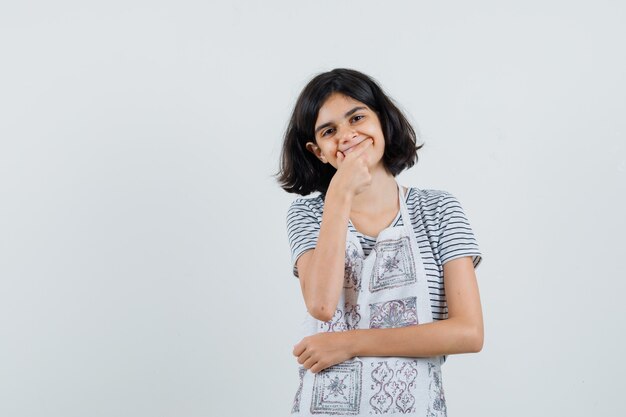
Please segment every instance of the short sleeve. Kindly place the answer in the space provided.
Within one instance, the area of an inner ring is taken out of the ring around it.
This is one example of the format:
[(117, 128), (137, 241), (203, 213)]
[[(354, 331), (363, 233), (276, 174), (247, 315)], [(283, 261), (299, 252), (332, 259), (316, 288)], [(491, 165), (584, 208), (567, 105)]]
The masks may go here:
[(292, 270), (294, 276), (299, 278), (296, 261), (307, 250), (315, 248), (319, 236), (320, 226), (320, 222), (312, 208), (307, 203), (307, 199), (299, 198), (293, 201), (287, 212), (286, 221), (287, 233), (291, 251)]
[(482, 255), (468, 219), (460, 203), (455, 196), (448, 192), (444, 192), (439, 204), (438, 210), (440, 219), (439, 230), (439, 240), (438, 244), (440, 263), (442, 265), (451, 260), (466, 256), (471, 256), (475, 270), (482, 260)]

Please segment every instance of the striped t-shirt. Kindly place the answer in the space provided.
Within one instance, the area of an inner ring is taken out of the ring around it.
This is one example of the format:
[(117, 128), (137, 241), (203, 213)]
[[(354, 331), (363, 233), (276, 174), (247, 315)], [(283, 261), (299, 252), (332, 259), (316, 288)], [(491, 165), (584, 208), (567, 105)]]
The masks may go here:
[[(418, 243), (428, 282), (432, 310), (434, 320), (446, 319), (448, 315), (443, 279), (443, 264), (453, 259), (470, 255), (475, 269), (483, 259), (469, 222), (458, 200), (450, 193), (446, 191), (410, 187), (405, 196), (405, 200)], [(291, 249), (293, 270), (293, 275), (298, 278), (297, 260), (305, 251), (315, 248), (319, 234), (324, 205), (323, 197), (319, 194), (312, 197), (299, 197), (294, 200), (288, 210), (286, 220), (288, 237)], [(349, 221), (348, 229), (358, 237), (366, 257), (375, 245), (376, 238), (359, 233)], [(399, 212), (391, 224), (396, 227), (404, 224)]]

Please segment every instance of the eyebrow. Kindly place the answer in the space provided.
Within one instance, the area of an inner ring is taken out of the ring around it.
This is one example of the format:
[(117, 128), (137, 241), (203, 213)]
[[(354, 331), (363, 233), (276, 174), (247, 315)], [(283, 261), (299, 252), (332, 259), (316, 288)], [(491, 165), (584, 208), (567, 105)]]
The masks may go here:
[[(344, 118), (346, 118), (350, 116), (356, 112), (360, 110), (364, 110), (368, 108), (364, 106), (357, 106), (350, 110), (344, 114)], [(317, 134), (318, 132), (326, 127), (330, 126), (333, 122), (328, 122), (321, 125), (316, 128), (314, 133)]]

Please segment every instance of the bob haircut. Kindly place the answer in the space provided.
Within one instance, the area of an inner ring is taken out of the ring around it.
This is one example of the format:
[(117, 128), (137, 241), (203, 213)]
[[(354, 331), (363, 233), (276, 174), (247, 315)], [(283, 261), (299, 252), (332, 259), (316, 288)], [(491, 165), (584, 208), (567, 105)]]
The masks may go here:
[(305, 196), (316, 191), (320, 192), (324, 198), (336, 169), (329, 163), (323, 163), (305, 147), (310, 140), (316, 143), (314, 128), (320, 108), (331, 94), (340, 93), (365, 104), (378, 115), (385, 141), (383, 164), (386, 170), (394, 176), (414, 165), (418, 161), (417, 151), (425, 145), (416, 146), (416, 133), (404, 115), (371, 77), (352, 69), (337, 68), (317, 75), (306, 85), (298, 98), (284, 136), (280, 159), (280, 171), (275, 175), (283, 190)]

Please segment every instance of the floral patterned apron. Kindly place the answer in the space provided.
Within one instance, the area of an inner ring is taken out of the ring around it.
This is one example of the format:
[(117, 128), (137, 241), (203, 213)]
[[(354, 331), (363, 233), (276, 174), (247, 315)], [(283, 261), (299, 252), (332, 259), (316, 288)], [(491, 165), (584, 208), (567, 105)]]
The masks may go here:
[[(418, 245), (406, 204), (402, 187), (397, 183), (403, 226), (390, 226), (379, 233), (374, 247), (369, 255), (365, 256), (359, 240), (348, 228), (346, 243), (345, 277), (344, 286), (334, 317), (327, 323), (313, 318), (307, 311), (303, 326), (303, 337), (320, 332), (332, 332), (373, 328), (394, 328), (433, 322), (427, 279)], [(297, 416), (362, 416), (374, 414), (405, 414), (414, 416), (445, 417), (447, 413), (441, 375), (442, 356), (430, 357), (356, 357), (327, 368), (316, 374), (299, 365), (300, 384), (294, 399), (291, 414)]]

